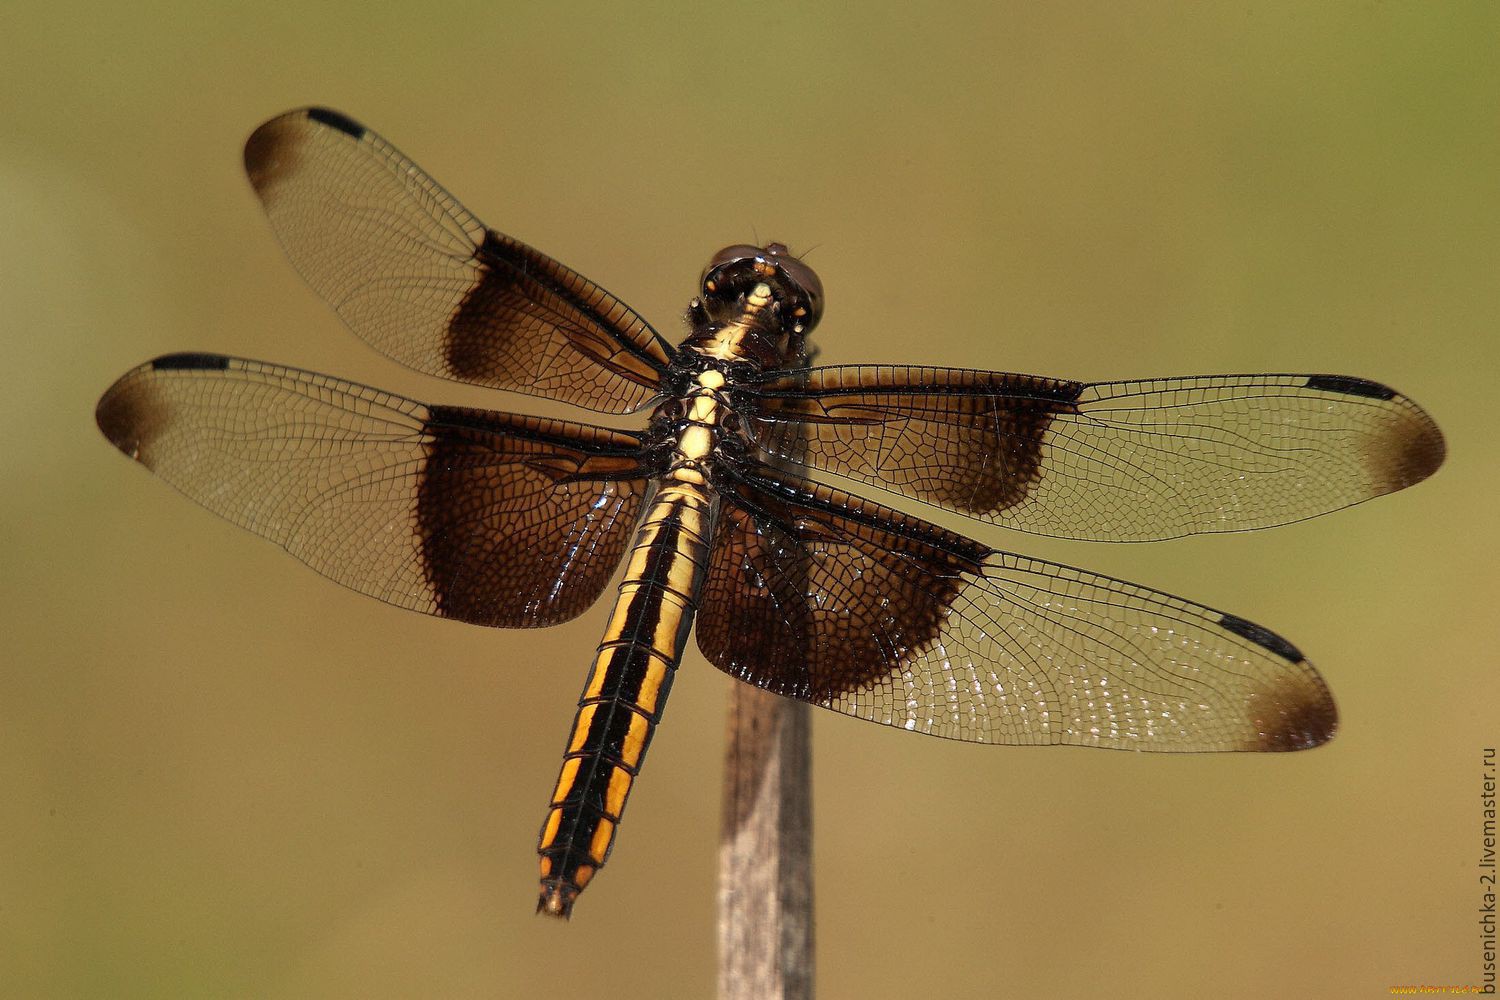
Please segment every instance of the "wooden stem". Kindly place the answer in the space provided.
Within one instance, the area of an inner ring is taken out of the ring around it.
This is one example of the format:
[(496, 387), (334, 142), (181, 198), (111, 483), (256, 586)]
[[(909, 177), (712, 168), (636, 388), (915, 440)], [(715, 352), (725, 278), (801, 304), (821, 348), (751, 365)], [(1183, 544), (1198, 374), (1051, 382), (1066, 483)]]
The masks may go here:
[(718, 908), (719, 930), (719, 1000), (811, 1000), (813, 989), (813, 894), (811, 864), (810, 725), (808, 705), (768, 693), (743, 682), (731, 685), (719, 868)]

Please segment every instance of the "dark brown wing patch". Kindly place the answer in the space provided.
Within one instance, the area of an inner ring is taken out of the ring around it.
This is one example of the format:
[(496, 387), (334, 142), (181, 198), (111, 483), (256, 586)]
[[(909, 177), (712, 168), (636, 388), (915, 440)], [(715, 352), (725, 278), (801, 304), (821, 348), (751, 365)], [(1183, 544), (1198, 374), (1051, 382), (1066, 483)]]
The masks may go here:
[(927, 368), (843, 367), (774, 376), (748, 396), (747, 423), (758, 444), (772, 454), (984, 520), (1041, 534), (1100, 540), (1146, 540), (1284, 524), (1350, 505), (1415, 483), (1433, 472), (1444, 459), (1443, 435), (1413, 401), (1380, 384), (1342, 376), (1272, 375), (1220, 376), (1086, 384), (999, 373)]
[(252, 361), (212, 355), (172, 355), (127, 372), (102, 398), (95, 413), (101, 430), (115, 445), (210, 510), (277, 543), (314, 569), (339, 583), (397, 606), (478, 624), (516, 628), (555, 624), (580, 614), (603, 590), (628, 542), (647, 487), (636, 435), (567, 422), (449, 407), (430, 407), (335, 378)]
[(1042, 474), (1043, 441), (1055, 414), (1072, 409), (1080, 384), (987, 372), (910, 368), (837, 367), (777, 377), (760, 388), (751, 427), (759, 444), (771, 453), (866, 482), (876, 483), (962, 513), (1005, 510), (1022, 502)]
[(418, 370), (448, 378), (554, 398), (605, 412), (632, 412), (654, 399), (672, 350), (643, 319), (603, 289), (536, 250), (488, 229), (427, 175), (380, 136), (336, 112), (305, 108), (268, 121), (252, 134), (245, 147), (245, 169), (289, 258), (308, 283), (335, 308), (352, 330), (387, 355)]
[(1337, 711), (1330, 696), (1299, 672), (1291, 672), (1267, 684), (1265, 688), (1253, 694), (1250, 703), (1250, 720), (1258, 736), (1255, 744), (1244, 749), (1273, 752), (1292, 751), (1314, 747), (1330, 740), (1336, 732), (1338, 724)]
[[(542, 394), (560, 399), (577, 392), (578, 383), (596, 383), (602, 392), (610, 381), (622, 380), (656, 389), (666, 359), (623, 347), (650, 329), (617, 299), (559, 263), (516, 240), (488, 230), (476, 254), (479, 276), (460, 302), (448, 327), (446, 362), (455, 379), (489, 386), (525, 380)], [(558, 368), (546, 371), (534, 352), (538, 342), (553, 342), (560, 351), (550, 359)]]
[(699, 646), (719, 668), (758, 686), (870, 721), (949, 738), (1003, 744), (1065, 744), (1154, 751), (1290, 750), (1312, 747), (1332, 737), (1338, 716), (1326, 685), (1291, 643), (1259, 625), (1166, 594), (1071, 568), (997, 551), (895, 511), (819, 485), (801, 484), (764, 470), (721, 475), (721, 514), (697, 626)]
[(941, 547), (902, 530), (917, 522), (890, 510), (881, 517), (862, 517), (865, 502), (845, 495), (838, 509), (809, 503), (811, 496), (792, 484), (768, 479), (725, 483), (697, 634), (700, 648), (721, 669), (759, 687), (814, 703), (829, 703), (890, 673), (937, 637), (966, 573), (978, 572), (986, 549), (955, 535), (944, 535)]

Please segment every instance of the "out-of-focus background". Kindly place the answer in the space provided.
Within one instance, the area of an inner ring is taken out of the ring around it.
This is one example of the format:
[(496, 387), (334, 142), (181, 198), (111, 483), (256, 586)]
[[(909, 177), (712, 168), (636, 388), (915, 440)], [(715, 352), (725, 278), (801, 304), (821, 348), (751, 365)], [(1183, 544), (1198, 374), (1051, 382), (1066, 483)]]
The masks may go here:
[(984, 540), (1162, 587), (1268, 624), (1304, 648), (1331, 682), (1344, 717), (1338, 740), (1310, 754), (1170, 757), (1078, 750), (1005, 750), (941, 742), (819, 713), (815, 733), (818, 984), (824, 997), (1357, 997), (1404, 985), (1479, 982), (1480, 749), (1497, 743), (1497, 493), (1500, 21), (1494, 4), (1256, 4), (710, 5), (87, 4), (10, 3), (0, 15), (0, 650), (0, 994), (19, 997), (701, 997), (712, 991), (714, 874), (725, 678), (690, 652), (612, 860), (565, 927), (533, 916), (535, 836), (605, 607), (549, 632), (499, 632), (425, 619), (340, 590), (270, 546), (195, 507), (113, 450), (93, 427), (94, 400), (126, 368), (169, 349), (219, 350), (327, 371), (420, 398), (537, 410), (524, 398), (476, 393), (399, 369), (350, 336), (285, 263), (240, 169), (240, 143), (260, 120), (306, 102), (341, 108), (383, 132), (491, 224), (543, 248), (613, 290), (672, 336), (703, 263), (722, 244), (777, 238), (806, 250), (828, 289), (822, 362), (903, 361), (1096, 378), (1248, 371), (1348, 372), (1389, 382), (1424, 404), (1448, 433), (1450, 461), (1430, 483), (1356, 509), (1277, 530), (1142, 546), (1087, 546), (981, 529)]

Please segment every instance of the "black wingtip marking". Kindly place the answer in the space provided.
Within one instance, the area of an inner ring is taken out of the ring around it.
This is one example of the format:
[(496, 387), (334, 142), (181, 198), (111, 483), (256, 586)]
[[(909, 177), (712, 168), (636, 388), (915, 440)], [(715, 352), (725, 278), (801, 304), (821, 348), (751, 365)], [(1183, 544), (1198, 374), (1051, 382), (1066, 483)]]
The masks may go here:
[(1314, 375), (1309, 378), (1306, 384), (1308, 388), (1336, 392), (1349, 395), (1382, 400), (1390, 400), (1397, 395), (1395, 391), (1384, 385), (1370, 380), (1351, 376), (1329, 375)]
[(1248, 640), (1293, 663), (1302, 662), (1304, 658), (1300, 651), (1288, 641), (1274, 632), (1253, 622), (1226, 613), (1222, 615), (1219, 624), (1227, 630)]
[(343, 132), (357, 140), (362, 139), (367, 131), (365, 127), (353, 119), (339, 112), (324, 107), (313, 107), (306, 110), (307, 118)]
[(231, 358), (217, 354), (184, 352), (165, 355), (154, 359), (151, 363), (152, 370), (227, 370)]

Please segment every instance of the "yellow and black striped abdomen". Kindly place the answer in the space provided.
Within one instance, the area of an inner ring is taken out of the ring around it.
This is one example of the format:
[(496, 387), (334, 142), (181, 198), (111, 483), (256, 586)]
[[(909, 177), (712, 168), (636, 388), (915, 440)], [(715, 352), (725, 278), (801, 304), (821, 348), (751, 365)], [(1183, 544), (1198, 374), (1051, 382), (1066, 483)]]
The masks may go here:
[(701, 484), (669, 480), (649, 507), (628, 562), (611, 622), (601, 643), (580, 701), (560, 774), (540, 837), (541, 892), (538, 909), (554, 915), (567, 916), (576, 897), (607, 859), (628, 793), (642, 762), (687, 641), (704, 572), (713, 510), (709, 495)]

